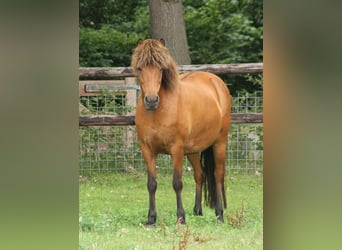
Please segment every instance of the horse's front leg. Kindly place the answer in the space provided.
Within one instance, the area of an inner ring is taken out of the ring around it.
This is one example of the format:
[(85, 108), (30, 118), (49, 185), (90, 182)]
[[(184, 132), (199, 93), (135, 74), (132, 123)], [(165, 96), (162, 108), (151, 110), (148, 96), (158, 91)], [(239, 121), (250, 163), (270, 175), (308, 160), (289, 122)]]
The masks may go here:
[(149, 194), (149, 202), (148, 219), (146, 225), (155, 225), (157, 216), (155, 206), (155, 195), (157, 187), (156, 174), (156, 154), (152, 152), (150, 148), (147, 146), (143, 144), (141, 144), (141, 148), (144, 159), (146, 163), (148, 175), (147, 182), (147, 187)]
[(171, 153), (172, 158), (173, 162), (174, 173), (173, 174), (173, 187), (175, 191), (176, 195), (177, 207), (177, 222), (181, 221), (182, 225), (186, 223), (185, 218), (185, 213), (182, 202), (182, 196), (181, 196), (183, 184), (182, 181), (182, 172), (183, 164), (184, 152), (182, 148), (182, 147), (177, 146), (179, 147), (174, 147)]

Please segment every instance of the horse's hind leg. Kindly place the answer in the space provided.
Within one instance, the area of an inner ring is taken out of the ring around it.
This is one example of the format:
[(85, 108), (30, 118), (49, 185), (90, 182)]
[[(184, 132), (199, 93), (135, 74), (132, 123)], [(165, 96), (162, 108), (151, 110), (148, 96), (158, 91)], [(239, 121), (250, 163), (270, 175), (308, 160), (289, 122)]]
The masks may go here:
[(203, 174), (202, 167), (200, 161), (200, 155), (198, 154), (188, 154), (187, 157), (193, 168), (194, 172), (194, 177), (196, 184), (195, 203), (194, 210), (194, 215), (203, 215), (202, 212), (202, 190), (203, 178)]
[[(225, 169), (225, 164), (226, 144), (226, 140), (223, 141), (219, 143), (215, 143), (213, 149), (214, 149), (215, 167), (214, 173), (215, 177), (216, 187), (216, 192), (217, 194), (216, 199), (215, 212), (218, 219), (219, 220), (223, 222), (224, 221), (223, 216), (223, 208), (226, 208), (226, 198), (224, 185)], [(223, 202), (224, 206), (222, 206), (222, 200), (223, 198)]]

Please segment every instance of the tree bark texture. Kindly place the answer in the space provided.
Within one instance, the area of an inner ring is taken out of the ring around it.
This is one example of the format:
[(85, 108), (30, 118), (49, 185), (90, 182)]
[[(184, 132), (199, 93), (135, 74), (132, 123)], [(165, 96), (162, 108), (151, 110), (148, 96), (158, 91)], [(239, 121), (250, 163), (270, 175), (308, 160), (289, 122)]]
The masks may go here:
[(187, 40), (184, 20), (183, 15), (183, 8), (181, 0), (149, 0), (148, 2), (150, 14), (150, 20), (151, 34), (152, 38), (157, 39), (163, 38), (166, 42), (166, 45), (178, 65), (191, 64), (191, 60), (189, 55), (188, 44)]

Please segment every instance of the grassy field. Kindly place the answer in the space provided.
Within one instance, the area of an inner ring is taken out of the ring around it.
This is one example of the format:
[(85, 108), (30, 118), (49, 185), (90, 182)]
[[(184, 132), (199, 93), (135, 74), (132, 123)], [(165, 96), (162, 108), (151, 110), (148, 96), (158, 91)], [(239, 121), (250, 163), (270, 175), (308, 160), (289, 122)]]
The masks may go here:
[(79, 249), (217, 249), (263, 249), (263, 181), (262, 176), (255, 176), (239, 174), (226, 177), (226, 184), (228, 207), (224, 213), (225, 223), (216, 222), (215, 211), (203, 206), (203, 216), (192, 216), (194, 201), (195, 184), (191, 173), (187, 172), (183, 174), (183, 203), (186, 214), (187, 225), (176, 225), (176, 204), (175, 195), (171, 183), (173, 175), (158, 173), (158, 186), (156, 195), (157, 223), (154, 228), (144, 228), (143, 223), (147, 220), (148, 202), (148, 192), (146, 186), (146, 177), (145, 173), (125, 174), (102, 174), (80, 177), (79, 240)]

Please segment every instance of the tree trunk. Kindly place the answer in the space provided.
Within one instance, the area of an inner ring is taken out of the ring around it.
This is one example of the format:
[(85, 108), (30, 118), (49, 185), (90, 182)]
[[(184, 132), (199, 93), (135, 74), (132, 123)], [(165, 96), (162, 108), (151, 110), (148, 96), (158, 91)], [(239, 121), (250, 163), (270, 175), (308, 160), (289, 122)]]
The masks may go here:
[(171, 54), (177, 63), (178, 65), (182, 65), (191, 64), (191, 60), (189, 55), (188, 46), (185, 27), (183, 16), (183, 8), (181, 0), (149, 0), (148, 2), (149, 6), (151, 34), (152, 38), (157, 39), (163, 38), (166, 42), (166, 45), (170, 51)]

